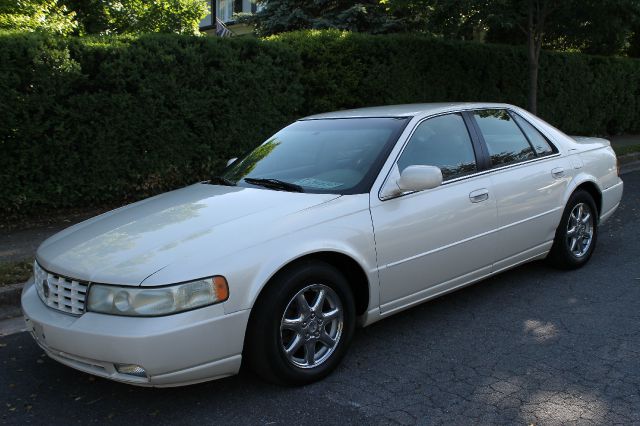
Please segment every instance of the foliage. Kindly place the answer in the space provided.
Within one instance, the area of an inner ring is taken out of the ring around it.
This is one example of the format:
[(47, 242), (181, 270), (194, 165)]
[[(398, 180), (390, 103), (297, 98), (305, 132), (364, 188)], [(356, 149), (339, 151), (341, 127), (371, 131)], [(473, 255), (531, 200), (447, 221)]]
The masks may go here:
[[(636, 0), (388, 0), (395, 2), (397, 8), (407, 7), (407, 4), (417, 3), (429, 7), (428, 21), (431, 31), (441, 34), (448, 38), (481, 39), (488, 33), (488, 40), (512, 44), (526, 44), (528, 51), (528, 75), (529, 83), (527, 109), (537, 114), (537, 101), (540, 54), (543, 44), (563, 50), (574, 49), (591, 53), (610, 54), (621, 53), (631, 33), (632, 27), (640, 18), (640, 2)], [(611, 27), (612, 22), (619, 24), (615, 27)]]
[(227, 159), (247, 151), (271, 133), (297, 116), (303, 90), (299, 83), (300, 63), (293, 51), (275, 43), (265, 43), (252, 38), (223, 40), (214, 38), (153, 34), (136, 37), (101, 38), (54, 38), (36, 34), (0, 34), (0, 211), (28, 213), (31, 209), (69, 207), (89, 207), (142, 198), (177, 186), (204, 179), (224, 166)]
[(13, 284), (22, 283), (28, 280), (32, 273), (33, 269), (33, 261), (19, 261), (17, 262), (0, 262), (0, 287)]
[(626, 53), (631, 57), (640, 58), (640, 22), (634, 28), (633, 34), (630, 38), (629, 43), (629, 47)]
[(66, 35), (72, 32), (77, 28), (77, 24), (74, 13), (69, 11), (64, 5), (59, 5), (57, 0), (0, 0), (0, 30), (37, 31), (45, 31), (57, 34)]
[(199, 22), (209, 13), (207, 3), (203, 0), (156, 0), (152, 1), (140, 0), (0, 0), (0, 29), (27, 31), (42, 30), (62, 35), (111, 34), (147, 33), (152, 32), (188, 34), (199, 34)]
[(547, 48), (559, 50), (576, 50), (592, 54), (612, 55), (625, 53), (629, 47), (629, 39), (634, 35), (634, 27), (640, 24), (640, 2), (636, 0), (383, 0), (397, 13), (406, 9), (419, 16), (420, 23), (415, 26), (426, 32), (453, 39), (474, 40), (486, 39), (486, 41), (509, 44), (526, 44), (529, 5), (533, 5), (535, 12), (545, 11), (544, 34), (544, 44)]
[[(93, 207), (135, 200), (218, 174), (228, 158), (239, 156), (296, 118), (316, 112), (371, 105), (443, 101), (502, 101), (524, 106), (526, 99), (527, 50), (510, 46), (448, 41), (413, 35), (378, 36), (335, 31), (292, 32), (262, 40), (249, 37), (224, 39), (162, 34), (136, 36), (63, 38), (42, 34), (0, 33), (0, 215), (22, 215), (65, 207)], [(597, 134), (640, 131), (640, 60), (542, 52), (539, 115), (571, 134)]]
[(400, 23), (390, 16), (379, 0), (351, 0), (347, 1), (335, 0), (263, 0), (261, 4), (265, 7), (255, 15), (244, 20), (255, 24), (257, 33), (264, 36), (290, 31), (304, 29), (338, 29), (374, 33), (383, 33), (398, 30)]
[(588, 54), (611, 55), (622, 54), (628, 52), (629, 41), (634, 31), (634, 26), (640, 25), (640, 1), (634, 0), (583, 0), (571, 10), (564, 9), (562, 18), (555, 27), (550, 28), (550, 46), (557, 49), (576, 49)]
[(199, 22), (209, 13), (206, 1), (200, 0), (156, 0), (152, 1), (142, 0), (103, 0), (104, 7), (108, 30), (104, 32), (117, 34), (158, 32), (163, 33), (194, 34), (199, 33)]
[(107, 3), (101, 0), (61, 0), (64, 5), (70, 10), (74, 12), (78, 23), (78, 28), (74, 35), (99, 34), (105, 34), (109, 29), (108, 20), (106, 12), (106, 7)]

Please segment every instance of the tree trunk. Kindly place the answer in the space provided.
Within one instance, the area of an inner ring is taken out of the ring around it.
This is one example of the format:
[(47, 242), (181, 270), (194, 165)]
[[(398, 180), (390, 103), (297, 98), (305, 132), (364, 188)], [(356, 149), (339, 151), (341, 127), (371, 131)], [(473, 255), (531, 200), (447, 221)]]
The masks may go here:
[(532, 114), (537, 114), (537, 102), (538, 80), (538, 73), (539, 67), (537, 58), (530, 55), (529, 58), (529, 86), (527, 108)]
[(537, 34), (536, 27), (534, 23), (534, 12), (535, 14), (534, 0), (529, 0), (528, 21), (527, 35), (528, 41), (528, 58), (529, 84), (527, 108), (532, 114), (537, 114), (537, 101), (538, 79), (538, 65), (539, 51), (536, 34)]

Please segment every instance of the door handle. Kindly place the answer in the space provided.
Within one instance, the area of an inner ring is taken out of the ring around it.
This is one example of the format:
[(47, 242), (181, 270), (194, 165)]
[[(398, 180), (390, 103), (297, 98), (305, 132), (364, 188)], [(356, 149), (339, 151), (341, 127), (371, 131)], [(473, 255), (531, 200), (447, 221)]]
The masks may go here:
[(551, 173), (554, 178), (559, 179), (563, 177), (564, 175), (564, 169), (560, 167), (558, 167), (551, 170)]
[(479, 190), (472, 191), (469, 195), (469, 197), (472, 203), (476, 203), (484, 201), (488, 199), (489, 197), (489, 193), (488, 189), (477, 189)]

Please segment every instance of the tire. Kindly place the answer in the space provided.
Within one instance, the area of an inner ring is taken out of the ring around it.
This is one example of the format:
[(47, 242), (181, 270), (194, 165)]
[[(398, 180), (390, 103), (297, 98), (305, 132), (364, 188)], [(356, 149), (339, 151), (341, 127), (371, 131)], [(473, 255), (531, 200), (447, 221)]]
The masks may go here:
[[(584, 190), (578, 190), (571, 195), (563, 213), (560, 223), (557, 229), (553, 245), (548, 257), (549, 262), (560, 269), (574, 269), (584, 266), (593, 254), (597, 240), (598, 222), (598, 211), (592, 196)], [(580, 215), (580, 222), (576, 219)]]
[[(346, 353), (355, 329), (355, 307), (353, 295), (346, 279), (336, 268), (324, 262), (310, 261), (296, 264), (278, 273), (263, 291), (252, 310), (247, 328), (243, 357), (254, 372), (269, 382), (287, 385), (303, 385), (322, 379), (333, 371)], [(319, 308), (314, 307), (321, 293), (325, 296)]]

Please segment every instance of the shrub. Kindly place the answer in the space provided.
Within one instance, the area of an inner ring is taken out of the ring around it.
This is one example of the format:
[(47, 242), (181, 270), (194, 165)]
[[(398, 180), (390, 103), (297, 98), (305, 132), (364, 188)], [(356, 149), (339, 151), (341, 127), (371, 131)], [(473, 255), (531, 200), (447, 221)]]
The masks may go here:
[[(97, 38), (62, 38), (41, 34), (0, 33), (0, 216), (40, 214), (47, 209), (115, 204), (134, 200), (202, 179), (218, 172), (226, 160), (255, 146), (279, 128), (298, 117), (322, 111), (381, 104), (446, 101), (495, 101), (524, 105), (526, 101), (527, 73), (526, 51), (517, 47), (437, 40), (415, 35), (377, 36), (329, 31), (307, 31), (280, 35), (263, 40), (252, 38), (226, 39), (173, 35)], [(545, 52), (541, 59), (539, 115), (569, 133), (592, 134), (640, 130), (640, 60)]]
[(287, 48), (253, 39), (223, 40), (215, 38), (157, 35), (136, 38), (72, 39), (68, 42), (40, 35), (5, 34), (0, 37), (0, 202), (2, 213), (28, 213), (34, 209), (100, 205), (137, 199), (205, 178), (220, 168), (226, 159), (248, 150), (265, 136), (298, 116), (302, 98), (302, 87), (297, 81), (301, 70), (296, 56)]

